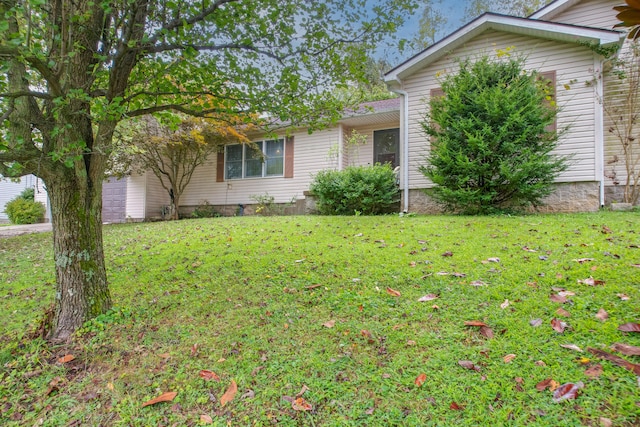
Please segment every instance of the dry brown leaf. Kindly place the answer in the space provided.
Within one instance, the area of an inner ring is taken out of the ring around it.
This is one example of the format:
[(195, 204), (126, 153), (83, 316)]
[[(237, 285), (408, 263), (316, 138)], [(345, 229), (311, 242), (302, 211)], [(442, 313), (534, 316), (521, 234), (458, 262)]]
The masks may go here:
[(510, 304), (510, 303), (508, 299), (504, 299), (506, 300), (501, 304), (500, 303), (500, 308), (502, 309), (506, 309)]
[(631, 298), (627, 295), (623, 293), (617, 293), (619, 294), (615, 294), (623, 301), (626, 301), (630, 299)]
[(211, 416), (204, 414), (200, 416), (200, 421), (205, 424), (213, 424), (213, 420)]
[(617, 329), (624, 332), (640, 332), (640, 324), (636, 323), (625, 323), (627, 324), (620, 325)]
[(462, 406), (456, 403), (457, 402), (452, 402), (450, 405), (450, 409), (453, 410), (458, 410), (460, 411), (464, 409), (464, 406)]
[(556, 314), (560, 316), (569, 317), (572, 315), (566, 310), (562, 308), (558, 308), (558, 310), (556, 310)]
[(219, 381), (221, 380), (219, 376), (214, 372), (209, 370), (202, 370), (198, 373), (200, 377), (207, 381), (212, 380)]
[(602, 308), (601, 307), (595, 316), (595, 317), (601, 321), (606, 321), (608, 318), (608, 313)]
[(603, 369), (602, 365), (598, 364), (597, 364), (590, 367), (585, 371), (585, 375), (591, 378), (595, 378), (599, 377), (602, 373)]
[(468, 283), (472, 286), (480, 287), (481, 286), (486, 286), (486, 283), (482, 281), (478, 280)]
[(427, 377), (425, 373), (421, 373), (415, 380), (414, 382), (417, 387), (419, 387), (423, 385), (426, 381)]
[(599, 280), (594, 279), (593, 277), (589, 277), (589, 278), (581, 280), (578, 280), (578, 283), (583, 284), (589, 285), (590, 286), (594, 286), (605, 285), (605, 281)]
[(304, 398), (300, 397), (297, 398), (292, 401), (292, 408), (296, 411), (310, 411), (313, 409), (312, 405), (307, 402)]
[(559, 319), (553, 318), (551, 321), (551, 325), (554, 330), (559, 333), (563, 333), (567, 326), (568, 325), (564, 322), (560, 321)]
[(474, 320), (470, 321), (466, 321), (465, 320), (464, 325), (469, 326), (477, 326), (475, 327), (489, 326), (485, 323), (480, 321)]
[(596, 356), (603, 359), (608, 360), (615, 364), (628, 370), (634, 372), (635, 375), (640, 376), (640, 364), (632, 363), (616, 355), (607, 352), (602, 350), (591, 348), (587, 348), (587, 350)]
[(225, 393), (224, 393), (220, 399), (220, 403), (223, 408), (227, 403), (228, 403), (233, 400), (237, 392), (237, 385), (235, 381), (231, 379), (231, 382), (228, 388)]
[(447, 251), (442, 254), (440, 254), (444, 257), (452, 257), (453, 255), (454, 254), (450, 251)]
[(437, 296), (439, 295), (433, 294), (428, 294), (424, 296), (420, 298), (419, 298), (418, 302), (426, 302), (434, 300), (440, 297)]
[(534, 319), (529, 322), (532, 327), (537, 327), (541, 325), (542, 323), (542, 319), (538, 318), (537, 318), (535, 319)]
[(514, 354), (508, 354), (504, 356), (503, 359), (505, 363), (509, 363), (517, 356)]
[(583, 351), (581, 348), (574, 344), (561, 344), (560, 346), (568, 349), (580, 352), (584, 352)]
[(553, 294), (549, 296), (549, 299), (553, 302), (561, 303), (565, 303), (567, 302), (567, 298), (563, 296), (557, 294)]
[(481, 335), (485, 336), (486, 338), (491, 339), (494, 337), (494, 333), (492, 329), (490, 327), (486, 326), (482, 326), (479, 331)]
[(471, 361), (465, 360), (460, 360), (462, 361), (458, 361), (458, 364), (464, 368), (471, 370), (474, 370), (479, 372), (481, 369), (480, 367), (476, 365)]
[(555, 402), (559, 402), (565, 400), (572, 399), (576, 398), (580, 389), (584, 387), (584, 383), (580, 382), (574, 383), (568, 383), (564, 384), (557, 389), (554, 393), (553, 398)]
[(324, 323), (323, 324), (324, 327), (329, 328), (333, 328), (335, 325), (336, 321), (335, 320), (331, 320)]
[(387, 293), (392, 296), (397, 297), (401, 296), (401, 294), (400, 292), (389, 287), (387, 287), (386, 290)]
[(146, 402), (142, 404), (142, 408), (147, 406), (152, 405), (163, 402), (167, 402), (171, 401), (176, 397), (177, 393), (178, 392), (165, 392), (159, 396)]
[(490, 257), (492, 258), (488, 258), (487, 261), (490, 262), (496, 263), (500, 263), (500, 258), (494, 257)]
[(615, 343), (612, 347), (614, 350), (619, 352), (625, 355), (632, 356), (640, 356), (640, 347), (625, 344), (621, 343)]
[(548, 378), (544, 380), (539, 382), (540, 383), (536, 384), (536, 389), (539, 391), (543, 391), (547, 388), (551, 388), (555, 382), (552, 378)]
[(370, 331), (364, 329), (360, 331), (361, 336), (365, 337), (366, 338), (372, 338), (372, 335)]
[(600, 423), (600, 427), (612, 427), (613, 425), (613, 423), (611, 419), (603, 417), (600, 417), (599, 419)]
[(67, 354), (57, 359), (57, 362), (61, 364), (67, 363), (71, 361), (75, 360), (75, 356), (71, 354)]
[(580, 259), (575, 259), (574, 261), (578, 262), (578, 263), (582, 264), (586, 262), (590, 262), (595, 260), (592, 258), (582, 258)]
[(565, 297), (570, 296), (574, 296), (575, 294), (574, 292), (565, 290), (563, 290), (558, 292), (558, 295)]

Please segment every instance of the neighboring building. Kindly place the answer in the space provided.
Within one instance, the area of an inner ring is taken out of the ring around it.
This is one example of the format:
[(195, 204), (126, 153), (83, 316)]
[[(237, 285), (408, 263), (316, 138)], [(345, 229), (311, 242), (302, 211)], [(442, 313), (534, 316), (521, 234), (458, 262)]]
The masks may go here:
[[(181, 200), (181, 214), (187, 214), (199, 205), (210, 204), (226, 215), (242, 212), (251, 213), (257, 197), (270, 195), (275, 203), (294, 203), (289, 212), (306, 213), (309, 187), (314, 175), (323, 169), (388, 162), (400, 167), (400, 184), (402, 191), (401, 210), (415, 212), (438, 212), (438, 207), (422, 191), (432, 185), (418, 170), (429, 150), (429, 139), (419, 128), (430, 96), (439, 91), (439, 76), (456, 71), (456, 58), (483, 55), (495, 56), (506, 51), (526, 56), (526, 69), (540, 71), (555, 84), (555, 99), (561, 108), (556, 123), (558, 129), (570, 127), (560, 140), (556, 154), (572, 156), (570, 166), (557, 180), (557, 188), (542, 211), (594, 211), (616, 199), (616, 186), (606, 169), (619, 149), (605, 130), (608, 126), (600, 99), (609, 96), (607, 90), (612, 85), (612, 76), (602, 72), (608, 68), (605, 59), (588, 46), (593, 45), (626, 49), (625, 31), (614, 31), (617, 0), (556, 0), (527, 18), (522, 18), (486, 13), (387, 73), (384, 80), (400, 98), (370, 103), (357, 111), (348, 113), (336, 126), (309, 134), (307, 129), (291, 129), (275, 138), (251, 137), (261, 148), (266, 157), (265, 163), (252, 154), (248, 146), (230, 145), (219, 155), (197, 169)], [(117, 217), (119, 221), (161, 218), (170, 202), (169, 196), (152, 173), (131, 176), (113, 185), (118, 188), (104, 199), (105, 209), (117, 199)], [(353, 130), (367, 137), (365, 145), (355, 146), (345, 143)], [(593, 79), (603, 73), (604, 79)], [(625, 180), (619, 173), (615, 179)]]
[(32, 175), (28, 175), (20, 178), (16, 181), (0, 176), (0, 223), (8, 223), (9, 219), (6, 213), (4, 212), (6, 204), (13, 199), (18, 196), (26, 189), (31, 188), (35, 188), (36, 182), (36, 177)]

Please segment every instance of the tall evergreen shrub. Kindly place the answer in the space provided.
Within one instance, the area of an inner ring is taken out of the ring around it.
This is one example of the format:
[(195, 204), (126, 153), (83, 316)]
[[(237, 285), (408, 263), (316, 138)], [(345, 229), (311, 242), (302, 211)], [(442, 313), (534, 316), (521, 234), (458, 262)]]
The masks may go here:
[(511, 57), (493, 60), (485, 56), (473, 62), (468, 59), (460, 61), (460, 72), (447, 76), (442, 82), (443, 96), (433, 96), (429, 101), (429, 110), (421, 124), (431, 143), (431, 152), (426, 156), (427, 164), (420, 167), (420, 171), (436, 185), (430, 194), (448, 210), (474, 214), (516, 209), (540, 204), (543, 198), (551, 193), (554, 180), (567, 166), (566, 159), (551, 154), (557, 145), (558, 133), (549, 128), (555, 121), (557, 110), (553, 97), (554, 88), (537, 73), (524, 71), (523, 59)]

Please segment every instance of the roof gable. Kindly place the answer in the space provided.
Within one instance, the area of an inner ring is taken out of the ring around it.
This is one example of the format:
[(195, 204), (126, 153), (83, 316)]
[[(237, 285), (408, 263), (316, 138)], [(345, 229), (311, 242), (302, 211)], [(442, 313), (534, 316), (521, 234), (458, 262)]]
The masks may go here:
[(531, 19), (548, 20), (570, 8), (582, 0), (556, 0), (543, 7), (528, 17)]
[(616, 31), (529, 19), (491, 13), (485, 13), (468, 24), (386, 73), (385, 80), (388, 84), (397, 84), (403, 79), (407, 77), (488, 30), (493, 30), (571, 43), (596, 43), (602, 46), (607, 46), (619, 44), (624, 40), (624, 33)]

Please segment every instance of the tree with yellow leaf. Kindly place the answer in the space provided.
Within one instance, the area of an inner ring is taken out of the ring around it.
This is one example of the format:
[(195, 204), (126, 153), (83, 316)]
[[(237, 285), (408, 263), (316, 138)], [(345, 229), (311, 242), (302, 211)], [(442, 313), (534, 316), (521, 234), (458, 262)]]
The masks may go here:
[(179, 219), (180, 199), (191, 179), (196, 168), (204, 164), (211, 155), (218, 152), (227, 144), (244, 143), (249, 141), (240, 129), (247, 130), (249, 125), (244, 125), (240, 119), (206, 119), (194, 117), (182, 117), (176, 125), (165, 124), (151, 116), (146, 116), (136, 124), (127, 137), (124, 131), (112, 158), (113, 168), (121, 171), (143, 173), (149, 171), (155, 175), (169, 195), (171, 201), (170, 210), (170, 219)]

